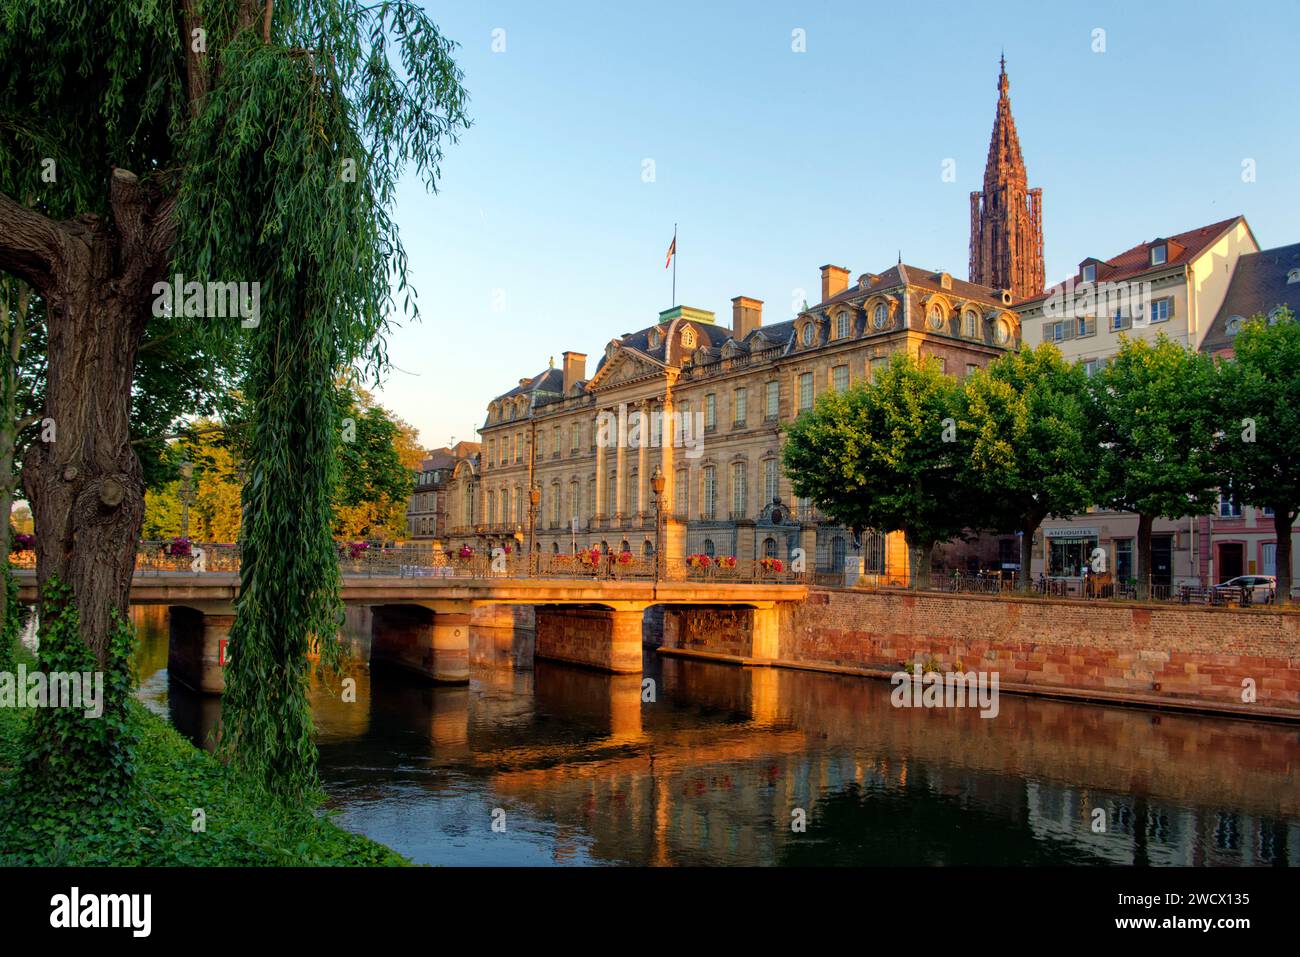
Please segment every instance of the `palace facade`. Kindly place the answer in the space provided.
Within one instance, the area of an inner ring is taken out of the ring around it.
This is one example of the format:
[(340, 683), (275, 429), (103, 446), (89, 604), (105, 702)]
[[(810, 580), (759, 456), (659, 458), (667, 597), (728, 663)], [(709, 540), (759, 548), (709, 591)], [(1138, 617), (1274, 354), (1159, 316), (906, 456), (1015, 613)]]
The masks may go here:
[[(765, 325), (762, 301), (744, 296), (734, 297), (730, 325), (719, 324), (710, 310), (675, 305), (641, 330), (610, 339), (589, 377), (586, 354), (565, 351), (561, 365), (518, 380), (516, 386), (491, 400), (480, 434), (482, 453), (448, 482), (449, 547), (523, 547), (530, 529), (530, 488), (539, 489), (533, 548), (545, 555), (591, 546), (651, 556), (659, 546), (670, 560), (694, 553), (742, 558), (788, 557), (796, 547), (822, 571), (906, 569), (906, 550), (899, 536), (872, 536), (857, 542), (851, 531), (824, 519), (808, 501), (795, 501), (780, 462), (783, 426), (811, 407), (819, 395), (868, 380), (896, 352), (937, 359), (947, 374), (962, 377), (1021, 343), (1020, 319), (1012, 305), (1015, 297), (1042, 289), (1041, 191), (1029, 189), (1008, 99), (1009, 84), (1003, 65), (984, 192), (972, 195), (971, 270), (972, 281), (902, 263), (852, 278), (847, 267), (822, 265), (819, 301), (789, 318)], [(944, 546), (935, 556), (941, 564), (971, 568), (1019, 560), (1015, 537)], [(632, 442), (621, 427), (613, 444), (600, 441), (602, 413), (615, 422), (646, 421), (646, 438)], [(656, 503), (650, 482), (657, 468), (663, 475), (661, 542), (656, 544)], [(688, 422), (689, 442), (673, 426)]]

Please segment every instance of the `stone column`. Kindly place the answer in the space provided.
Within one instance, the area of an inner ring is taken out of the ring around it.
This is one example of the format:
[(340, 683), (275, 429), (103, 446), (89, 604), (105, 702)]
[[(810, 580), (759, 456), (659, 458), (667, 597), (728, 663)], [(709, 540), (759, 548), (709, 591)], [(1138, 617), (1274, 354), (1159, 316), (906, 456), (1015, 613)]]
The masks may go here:
[(467, 683), (469, 679), (469, 610), (437, 613), (417, 605), (380, 605), (373, 608), (371, 659), (396, 664), (438, 682), (453, 683)]
[(649, 457), (648, 452), (652, 430), (651, 412), (653, 401), (648, 398), (639, 402), (639, 410), (642, 418), (641, 423), (640, 445), (637, 451), (637, 516), (651, 513), (653, 509), (652, 504), (646, 501), (650, 488), (648, 479), (647, 468)]
[(606, 515), (605, 498), (605, 483), (607, 479), (605, 474), (606, 464), (606, 454), (600, 428), (600, 417), (603, 410), (597, 410), (593, 424), (594, 434), (597, 440), (595, 456), (595, 467), (596, 479), (594, 500), (591, 504), (594, 518)]

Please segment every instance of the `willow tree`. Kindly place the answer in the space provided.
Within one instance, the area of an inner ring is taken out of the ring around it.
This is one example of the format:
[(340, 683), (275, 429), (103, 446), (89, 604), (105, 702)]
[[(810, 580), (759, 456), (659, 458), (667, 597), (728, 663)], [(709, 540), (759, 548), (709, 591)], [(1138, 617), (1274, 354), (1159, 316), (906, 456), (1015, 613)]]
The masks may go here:
[[(394, 290), (405, 291), (406, 260), (390, 215), (400, 169), (411, 163), (427, 187), (434, 188), (443, 147), (465, 124), (465, 97), (449, 43), (414, 3), (347, 0), (58, 0), (0, 0), (0, 182), (20, 184), (20, 192), (0, 195), (0, 269), (30, 284), (47, 303), (48, 365), (46, 408), (58, 438), (34, 449), (24, 463), (24, 483), (36, 519), (39, 580), (61, 582), (75, 609), (80, 637), (103, 666), (119, 659), (112, 649), (124, 621), (145, 496), (141, 465), (128, 433), (133, 377), (145, 326), (163, 322), (217, 350), (246, 337), (251, 355), (245, 393), (252, 405), (249, 481), (245, 491), (244, 563), (225, 707), (226, 739), (236, 759), (281, 795), (300, 795), (315, 778), (306, 696), (306, 644), (334, 627), (338, 578), (328, 531), (333, 438), (332, 377), (350, 362), (377, 370)], [(158, 284), (181, 274), (183, 302)], [(230, 289), (246, 293), (233, 317)]]

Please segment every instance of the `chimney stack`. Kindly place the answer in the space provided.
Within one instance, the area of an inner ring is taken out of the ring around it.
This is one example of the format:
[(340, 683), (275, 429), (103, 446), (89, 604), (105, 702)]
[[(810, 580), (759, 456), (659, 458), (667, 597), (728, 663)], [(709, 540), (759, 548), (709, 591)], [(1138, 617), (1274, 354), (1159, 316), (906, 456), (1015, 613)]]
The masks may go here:
[(586, 355), (581, 353), (567, 351), (562, 354), (563, 364), (563, 394), (567, 396), (576, 383), (586, 378)]
[(849, 269), (828, 264), (821, 267), (821, 301), (824, 302), (847, 289), (848, 285)]
[(737, 341), (742, 340), (753, 331), (762, 325), (762, 301), (743, 296), (737, 296), (731, 300), (733, 307), (732, 335)]

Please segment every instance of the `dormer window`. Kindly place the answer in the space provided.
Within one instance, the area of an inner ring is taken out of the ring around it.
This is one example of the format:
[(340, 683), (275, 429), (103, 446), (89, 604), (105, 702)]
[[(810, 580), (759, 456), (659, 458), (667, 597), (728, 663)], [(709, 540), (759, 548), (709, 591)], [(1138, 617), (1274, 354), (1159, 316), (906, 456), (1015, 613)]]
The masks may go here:
[(657, 329), (651, 329), (648, 335), (648, 345), (650, 349), (657, 349), (660, 343), (660, 331)]
[(879, 303), (874, 307), (873, 314), (873, 325), (876, 330), (884, 330), (888, 324), (888, 311), (885, 303)]
[(1080, 276), (1081, 282), (1088, 283), (1096, 282), (1096, 264), (1089, 263), (1082, 266), (1080, 272)]
[(1162, 244), (1151, 247), (1150, 253), (1150, 264), (1153, 266), (1159, 266), (1167, 263), (1167, 246)]
[(1293, 268), (1287, 272), (1287, 284), (1293, 284), (1300, 283), (1300, 268)]
[(851, 323), (851, 314), (847, 312), (840, 312), (836, 318), (835, 334), (837, 339), (844, 339), (850, 337)]
[(809, 321), (804, 325), (801, 336), (803, 345), (810, 346), (813, 344), (816, 334), (813, 322)]
[(933, 330), (938, 330), (942, 328), (944, 324), (944, 316), (942, 307), (937, 303), (931, 305), (928, 312), (928, 325)]
[(1235, 337), (1239, 332), (1241, 327), (1244, 322), (1244, 317), (1237, 315), (1233, 315), (1228, 320), (1226, 324), (1226, 329), (1227, 335)]
[(681, 344), (684, 349), (694, 349), (696, 345), (696, 337), (694, 329), (688, 326), (682, 330), (681, 337)]

